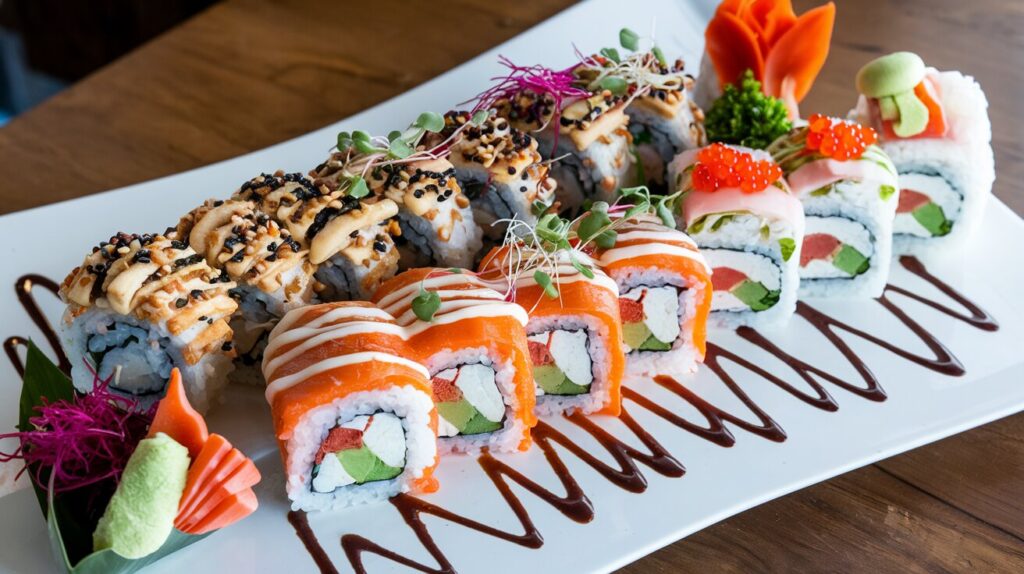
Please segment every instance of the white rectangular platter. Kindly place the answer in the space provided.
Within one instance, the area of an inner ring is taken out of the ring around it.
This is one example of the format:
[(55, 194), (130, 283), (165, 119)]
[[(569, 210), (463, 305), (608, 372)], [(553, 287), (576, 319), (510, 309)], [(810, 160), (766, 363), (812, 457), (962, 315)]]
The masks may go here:
[[(857, 467), (1024, 409), (1023, 305), (1016, 286), (1024, 284), (1024, 261), (1016, 247), (1024, 243), (1024, 222), (995, 200), (969, 250), (930, 261), (905, 260), (895, 266), (890, 289), (882, 300), (851, 303), (805, 302), (787, 329), (774, 332), (712, 330), (708, 362), (693, 380), (632, 385), (626, 390), (624, 416), (543, 420), (531, 451), (519, 455), (447, 457), (439, 465), (439, 493), (322, 515), (289, 514), (282, 471), (263, 394), (255, 389), (231, 389), (227, 403), (213, 414), (210, 424), (256, 460), (265, 479), (257, 489), (261, 507), (255, 515), (152, 566), (152, 572), (369, 571), (514, 572), (605, 572), (752, 506)], [(647, 31), (655, 22), (657, 39), (668, 54), (681, 54), (695, 70), (711, 5), (655, 0), (634, 1), (590, 0), (420, 87), (354, 117), (283, 144), (191, 172), (90, 197), (0, 217), (0, 243), (6, 263), (0, 270), (0, 336), (44, 337), (23, 306), (35, 302), (52, 324), (62, 309), (50, 292), (38, 287), (20, 302), (11, 286), (31, 272), (57, 280), (79, 262), (90, 246), (118, 231), (160, 231), (206, 197), (225, 197), (252, 175), (275, 170), (305, 171), (322, 159), (339, 130), (363, 129), (381, 133), (405, 124), (423, 110), (443, 111), (477, 93), (498, 70), (498, 53), (518, 62), (568, 65), (573, 60), (572, 41), (585, 53), (615, 43), (621, 26)], [(15, 465), (0, 467), (0, 499), (0, 571), (53, 572), (45, 526), (24, 476), (14, 483)], [(14, 428), (20, 384), (10, 361), (0, 362), (0, 429)]]

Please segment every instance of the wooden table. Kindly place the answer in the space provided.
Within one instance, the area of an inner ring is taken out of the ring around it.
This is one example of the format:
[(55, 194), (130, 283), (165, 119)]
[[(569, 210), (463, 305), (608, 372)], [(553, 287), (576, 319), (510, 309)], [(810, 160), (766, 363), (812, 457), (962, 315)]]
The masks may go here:
[[(0, 130), (0, 213), (28, 208), (170, 174), (255, 150), (328, 124), (399, 93), (507, 39), (572, 3), (568, 0), (450, 0), (427, 2), (388, 0), (347, 4), (310, 0), (227, 0), (83, 81)], [(847, 474), (745, 512), (672, 545), (628, 567), (622, 572), (892, 571), (911, 572), (1024, 571), (1024, 504), (1020, 495), (1024, 468), (1024, 416), (1018, 415)], [(804, 109), (842, 114), (853, 104), (853, 76), (863, 61), (896, 48), (917, 51), (936, 67), (967, 70), (984, 84), (991, 104), (998, 174), (995, 194), (1019, 213), (1024, 211), (1024, 125), (1017, 100), (1024, 95), (1024, 3), (1017, 0), (841, 0), (832, 55)], [(797, 1), (800, 12), (814, 2)], [(451, 27), (442, 15), (451, 13)]]

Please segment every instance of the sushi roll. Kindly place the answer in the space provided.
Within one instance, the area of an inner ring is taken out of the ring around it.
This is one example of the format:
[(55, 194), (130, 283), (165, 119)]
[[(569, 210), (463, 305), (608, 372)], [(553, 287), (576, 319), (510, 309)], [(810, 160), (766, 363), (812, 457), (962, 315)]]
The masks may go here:
[(616, 61), (602, 55), (594, 55), (587, 58), (573, 71), (581, 83), (588, 86), (605, 83), (611, 78), (623, 80), (629, 98), (625, 110), (629, 119), (628, 128), (632, 136), (636, 177), (636, 183), (649, 185), (657, 189), (664, 189), (666, 185), (667, 166), (675, 156), (685, 150), (703, 146), (707, 142), (703, 125), (704, 113), (692, 99), (694, 78), (684, 73), (684, 62), (680, 58), (670, 64), (659, 49), (653, 46), (651, 50), (637, 51)]
[(96, 246), (80, 267), (75, 268), (62, 282), (60, 294), (67, 307), (61, 325), (63, 346), (71, 363), (73, 383), (81, 392), (90, 392), (96, 377), (108, 381), (110, 392), (137, 399), (140, 408), (147, 408), (162, 397), (173, 368), (180, 369), (189, 401), (203, 413), (215, 402), (233, 367), (232, 331), (228, 321), (239, 305), (228, 293), (235, 285), (225, 274), (210, 267), (200, 254), (184, 243), (161, 235), (140, 235), (120, 233)]
[(628, 129), (629, 120), (625, 113), (627, 97), (614, 95), (609, 90), (587, 91), (577, 88), (583, 95), (570, 100), (560, 110), (558, 100), (550, 94), (527, 89), (511, 94), (493, 105), (499, 115), (509, 119), (517, 129), (533, 134), (540, 142), (539, 150), (547, 159), (558, 158), (551, 166), (551, 175), (557, 183), (556, 196), (562, 209), (572, 212), (577, 211), (586, 199), (609, 200), (619, 188), (632, 183), (635, 178), (631, 148), (632, 137)]
[(271, 408), (275, 432), (284, 462), (286, 491), (294, 510), (330, 510), (384, 499), (403, 492), (436, 490), (437, 484), (432, 474), (437, 461), (436, 429), (437, 418), (426, 368), (413, 360), (402, 329), (389, 314), (365, 302), (336, 302), (304, 307), (289, 312), (272, 331), (262, 366), (267, 385), (265, 396)]
[(473, 116), (468, 112), (449, 112), (445, 117), (446, 127), (441, 136), (446, 137), (455, 130), (462, 128), (459, 135), (452, 144), (449, 158), (456, 170), (456, 176), (463, 191), (472, 203), (475, 221), (490, 239), (499, 239), (504, 236), (505, 226), (495, 224), (499, 220), (516, 219), (535, 224), (538, 215), (551, 208), (555, 198), (556, 181), (549, 176), (550, 166), (542, 161), (537, 140), (528, 134), (513, 128), (508, 120), (491, 112), (480, 126), (467, 125)]
[(373, 197), (391, 202), (397, 206), (397, 219), (400, 225), (401, 268), (435, 265), (457, 267), (470, 267), (480, 249), (482, 232), (476, 224), (469, 200), (462, 191), (457, 179), (455, 167), (444, 156), (428, 157), (424, 154), (406, 161), (385, 161), (367, 166), (365, 162), (374, 162), (373, 158), (351, 150), (333, 153), (329, 160), (317, 168), (312, 174), (318, 184), (333, 189), (343, 188), (354, 174), (366, 171), (365, 181)]
[(290, 233), (267, 215), (257, 210), (251, 202), (232, 200), (209, 200), (180, 219), (172, 237), (186, 243), (204, 257), (210, 266), (223, 272), (237, 285), (229, 293), (239, 302), (239, 309), (231, 323), (238, 360), (243, 368), (237, 369), (232, 377), (260, 380), (258, 369), (251, 368), (259, 364), (269, 331), (288, 310), (310, 303), (314, 296), (314, 273), (317, 267), (308, 261), (308, 251), (301, 248)]
[(659, 374), (674, 375), (692, 374), (705, 355), (706, 325), (712, 299), (711, 269), (693, 240), (684, 233), (665, 225), (657, 216), (644, 214), (617, 222), (615, 243), (610, 249), (598, 249), (594, 256), (601, 269), (616, 282), (619, 292), (619, 306), (622, 323), (623, 342), (626, 348), (626, 374), (630, 377), (647, 377)]
[(789, 189), (780, 170), (767, 152), (716, 143), (699, 150), (691, 150), (679, 155), (670, 166), (670, 173), (678, 191), (682, 192), (680, 225), (696, 243), (712, 268), (713, 295), (710, 317), (718, 324), (730, 327), (741, 325), (766, 326), (784, 324), (795, 310), (799, 285), (799, 265), (804, 234), (805, 217), (800, 201)]
[(380, 283), (397, 272), (399, 256), (393, 237), (401, 232), (393, 220), (399, 207), (387, 198), (367, 197), (358, 198), (298, 174), (278, 172), (273, 175), (263, 174), (244, 183), (235, 195), (235, 199), (251, 202), (257, 209), (271, 216), (308, 254), (309, 264), (316, 266), (314, 288), (319, 300), (338, 301), (369, 298)]
[[(409, 343), (429, 372), (438, 414), (439, 451), (443, 453), (475, 451), (485, 447), (496, 452), (526, 450), (530, 445), (530, 428), (536, 424), (534, 409), (536, 401), (527, 341), (524, 329), (528, 319), (523, 308), (505, 300), (505, 293), (494, 290), (471, 271), (423, 268), (407, 271), (386, 282), (373, 299), (384, 310), (393, 315), (409, 335)], [(436, 310), (422, 303), (423, 293), (436, 294), (438, 303)]]
[(848, 297), (871, 298), (881, 296), (888, 278), (892, 251), (893, 221), (899, 198), (899, 185), (895, 168), (885, 152), (875, 144), (877, 137), (875, 130), (855, 123), (815, 114), (811, 116), (807, 124), (778, 139), (768, 149), (780, 167), (792, 191), (802, 202), (805, 214), (805, 232), (799, 263), (801, 297)]
[[(528, 313), (526, 332), (536, 394), (536, 410), (540, 415), (577, 412), (585, 414), (601, 413), (619, 415), (621, 407), (621, 384), (625, 366), (617, 285), (583, 253), (560, 250), (539, 255), (532, 247), (504, 245), (491, 251), (480, 263), (481, 275), (498, 286), (507, 286), (515, 302)], [(588, 269), (590, 278), (576, 266)], [(539, 261), (545, 261), (542, 267), (534, 266)]]
[(873, 60), (861, 69), (856, 79), (861, 96), (852, 115), (855, 120), (878, 131), (881, 148), (888, 154), (898, 171), (901, 190), (894, 223), (894, 250), (895, 254), (943, 252), (962, 247), (982, 216), (995, 178), (990, 125), (985, 94), (975, 80), (956, 71), (940, 71), (926, 66), (916, 54), (899, 52)]

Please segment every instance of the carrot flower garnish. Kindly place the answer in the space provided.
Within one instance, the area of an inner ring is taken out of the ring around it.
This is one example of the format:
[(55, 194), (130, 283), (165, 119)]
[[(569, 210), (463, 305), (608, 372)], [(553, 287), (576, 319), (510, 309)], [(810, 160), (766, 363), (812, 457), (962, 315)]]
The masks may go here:
[(835, 18), (835, 5), (830, 2), (796, 17), (789, 0), (724, 0), (706, 29), (706, 50), (718, 76), (720, 87), (737, 84), (748, 69), (753, 71), (756, 80), (761, 81), (765, 94), (783, 99), (789, 108), (792, 116), (797, 118), (797, 105), (808, 93), (827, 57)]

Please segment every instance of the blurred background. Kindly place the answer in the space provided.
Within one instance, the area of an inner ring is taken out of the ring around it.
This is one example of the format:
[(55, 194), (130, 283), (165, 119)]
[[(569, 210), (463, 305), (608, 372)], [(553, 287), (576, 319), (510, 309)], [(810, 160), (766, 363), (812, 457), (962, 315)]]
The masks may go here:
[(213, 4), (219, 0), (0, 0), (0, 125), (5, 124), (10, 118), (31, 108), (60, 90), (91, 73)]

